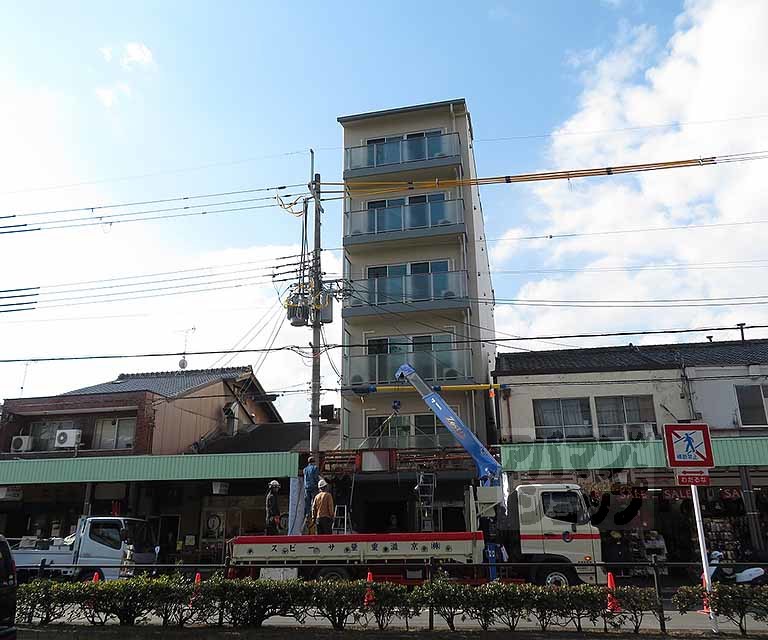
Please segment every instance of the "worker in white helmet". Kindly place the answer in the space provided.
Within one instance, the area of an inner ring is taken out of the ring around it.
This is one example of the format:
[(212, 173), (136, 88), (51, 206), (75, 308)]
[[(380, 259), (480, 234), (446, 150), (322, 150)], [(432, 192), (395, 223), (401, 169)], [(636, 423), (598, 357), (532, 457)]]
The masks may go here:
[(316, 525), (317, 534), (331, 534), (334, 514), (334, 501), (329, 489), (327, 481), (321, 478), (318, 484), (319, 493), (315, 497), (312, 504), (312, 518)]
[(280, 518), (280, 513), (278, 501), (278, 495), (280, 488), (280, 484), (275, 480), (271, 480), (268, 486), (268, 491), (266, 496), (265, 511), (265, 535), (277, 535)]

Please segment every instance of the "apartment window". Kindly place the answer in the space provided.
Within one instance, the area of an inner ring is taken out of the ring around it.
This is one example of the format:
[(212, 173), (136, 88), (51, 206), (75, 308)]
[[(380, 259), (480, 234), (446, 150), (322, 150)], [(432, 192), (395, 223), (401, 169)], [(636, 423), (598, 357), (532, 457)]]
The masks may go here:
[(768, 386), (760, 385), (736, 385), (735, 387), (742, 426), (763, 426), (768, 425), (768, 421), (766, 418), (765, 398), (768, 397)]
[[(389, 231), (399, 231), (405, 229), (414, 229), (450, 223), (446, 218), (446, 213), (444, 203), (446, 199), (443, 192), (423, 195), (411, 196), (407, 198), (397, 198), (376, 200), (368, 202), (367, 206), (368, 214), (365, 233), (379, 233)], [(359, 229), (358, 233), (364, 232)]]
[(590, 406), (588, 398), (570, 398), (568, 399), (545, 399), (533, 400), (534, 420), (537, 440), (550, 440), (554, 441), (574, 439), (587, 439), (593, 437), (593, 427)]
[(372, 138), (366, 140), (368, 166), (377, 166), (422, 160), (429, 158), (433, 158), (445, 155), (443, 147), (442, 131), (438, 129), (411, 133), (402, 135)]
[(105, 418), (97, 420), (92, 449), (129, 449), (133, 447), (136, 422), (136, 418)]
[[(368, 299), (370, 304), (385, 304), (395, 302), (425, 300), (436, 298), (449, 297), (449, 260), (433, 260), (404, 264), (373, 266), (367, 268), (368, 286)], [(456, 296), (455, 292), (450, 291), (451, 296)]]
[(595, 397), (599, 438), (609, 440), (650, 440), (658, 437), (655, 414), (652, 395), (641, 395), (639, 396), (623, 396)]
[(364, 446), (380, 448), (394, 447), (407, 448), (424, 448), (454, 446), (455, 440), (442, 423), (431, 413), (422, 414), (390, 416), (367, 416), (367, 433), (368, 439)]
[(467, 376), (467, 368), (463, 357), (466, 352), (454, 350), (452, 333), (413, 336), (409, 337), (373, 338), (367, 340), (368, 368), (369, 381), (381, 382), (394, 380), (394, 373), (402, 364), (409, 363), (425, 379), (454, 379)]
[(66, 421), (43, 421), (30, 423), (30, 434), (33, 438), (33, 449), (39, 451), (45, 451), (54, 449), (56, 432), (62, 429), (72, 429), (74, 424), (71, 419)]

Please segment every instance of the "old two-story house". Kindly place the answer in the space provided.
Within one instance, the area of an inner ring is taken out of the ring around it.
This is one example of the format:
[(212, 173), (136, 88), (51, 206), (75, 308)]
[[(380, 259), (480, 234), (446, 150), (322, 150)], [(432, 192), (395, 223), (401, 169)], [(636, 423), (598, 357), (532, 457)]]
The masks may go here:
[(263, 498), (268, 480), (294, 477), (298, 470), (298, 453), (271, 448), (262, 437), (259, 452), (247, 447), (235, 452), (221, 445), (262, 427), (271, 430), (284, 424), (270, 396), (266, 394), (249, 366), (218, 369), (122, 374), (114, 380), (49, 397), (8, 399), (4, 403), (0, 428), (0, 481), (0, 531), (7, 536), (68, 534), (81, 514), (131, 514), (154, 521), (165, 559), (187, 556), (219, 557), (226, 534), (261, 531), (264, 525)]
[(600, 503), (607, 494), (612, 515), (604, 520), (603, 527), (621, 529), (624, 542), (639, 558), (662, 539), (670, 559), (689, 560), (695, 549), (689, 488), (676, 486), (673, 472), (667, 468), (661, 436), (664, 423), (708, 422), (712, 433), (716, 467), (710, 471), (711, 486), (701, 489), (709, 548), (723, 550), (728, 558), (741, 559), (765, 549), (768, 530), (768, 340), (734, 341), (589, 348), (499, 354), (494, 377), (502, 387), (497, 398), (497, 410), (500, 417), (503, 465), (513, 483), (555, 480), (578, 482)]

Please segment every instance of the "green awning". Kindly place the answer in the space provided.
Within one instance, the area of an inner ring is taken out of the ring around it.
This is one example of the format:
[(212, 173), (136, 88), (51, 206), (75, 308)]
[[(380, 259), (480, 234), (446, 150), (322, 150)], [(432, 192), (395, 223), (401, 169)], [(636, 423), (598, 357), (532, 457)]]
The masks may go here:
[(294, 452), (272, 452), (266, 453), (211, 454), (191, 455), (158, 455), (67, 458), (47, 459), (31, 459), (0, 461), (0, 485), (47, 484), (64, 483), (151, 481), (214, 480), (235, 480), (291, 477), (298, 474), (298, 454)]
[[(666, 461), (663, 442), (657, 440), (641, 442), (624, 442), (524, 443), (501, 446), (502, 465), (505, 471), (529, 472), (534, 471), (559, 471), (580, 470), (666, 468)], [(768, 466), (768, 437), (726, 437), (712, 439), (716, 466), (730, 467), (737, 466)]]

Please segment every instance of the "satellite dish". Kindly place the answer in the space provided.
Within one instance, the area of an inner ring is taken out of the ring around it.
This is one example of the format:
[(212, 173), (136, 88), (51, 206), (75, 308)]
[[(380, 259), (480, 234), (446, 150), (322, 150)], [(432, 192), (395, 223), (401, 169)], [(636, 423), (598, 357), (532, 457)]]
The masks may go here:
[(181, 370), (187, 369), (186, 368), (188, 363), (185, 357), (182, 357), (179, 362), (178, 365)]

